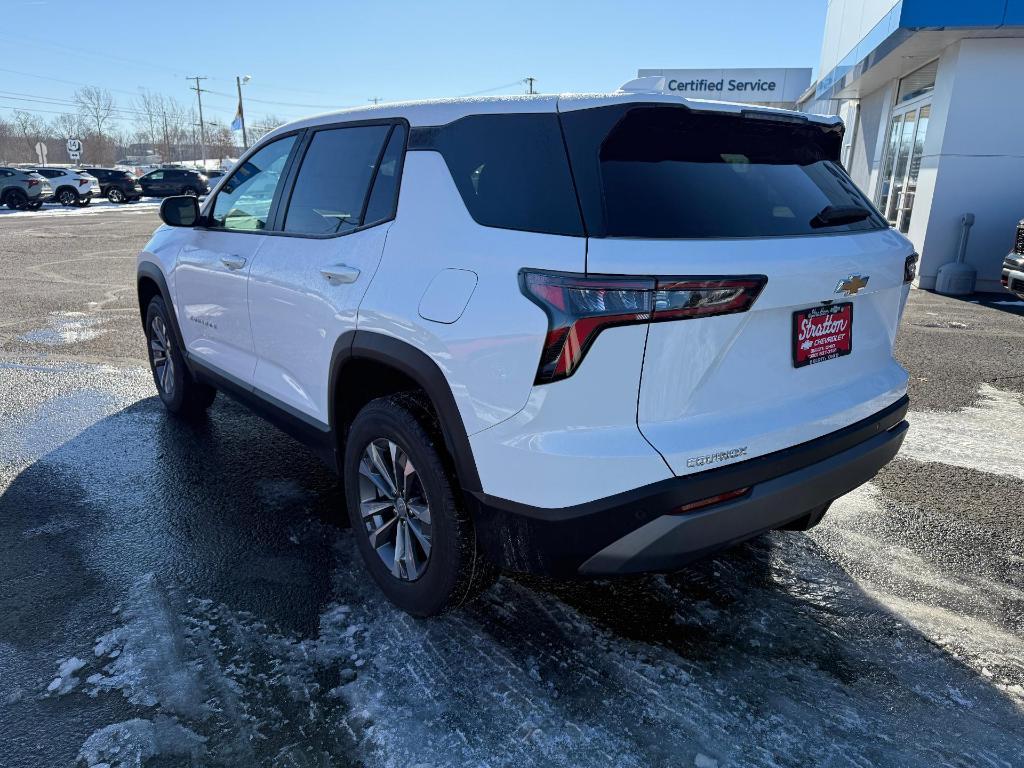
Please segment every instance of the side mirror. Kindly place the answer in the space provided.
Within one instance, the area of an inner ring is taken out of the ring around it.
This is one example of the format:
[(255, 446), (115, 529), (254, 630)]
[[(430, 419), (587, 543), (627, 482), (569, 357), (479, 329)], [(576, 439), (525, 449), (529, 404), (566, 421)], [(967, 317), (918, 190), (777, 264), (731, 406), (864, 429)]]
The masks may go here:
[(169, 196), (162, 201), (160, 209), (160, 218), (165, 224), (175, 227), (194, 227), (200, 220), (199, 202), (195, 196)]

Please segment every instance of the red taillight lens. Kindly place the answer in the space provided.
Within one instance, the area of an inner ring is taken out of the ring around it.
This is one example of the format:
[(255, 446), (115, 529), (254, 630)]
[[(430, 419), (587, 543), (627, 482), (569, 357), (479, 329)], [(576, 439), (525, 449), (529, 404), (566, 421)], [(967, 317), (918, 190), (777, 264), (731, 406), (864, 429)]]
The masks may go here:
[(28, 178), (30, 179), (27, 179), (27, 187), (30, 189), (41, 182), (37, 179)]
[(917, 264), (920, 256), (916, 253), (913, 253), (906, 258), (904, 272), (904, 283), (911, 283), (915, 279), (917, 271)]
[(675, 512), (681, 514), (693, 512), (704, 508), (740, 498), (748, 494), (750, 490), (750, 486), (723, 493), (685, 504), (676, 509)]
[(753, 304), (768, 279), (764, 276), (667, 278), (603, 276), (591, 276), (523, 270), (520, 275), (522, 292), (542, 308), (548, 316), (548, 332), (535, 380), (537, 384), (552, 382), (571, 376), (579, 366), (592, 343), (603, 329), (621, 325), (712, 316), (745, 311)]
[(78, 183), (81, 187), (90, 183), (90, 179), (86, 179), (80, 178), (79, 180), (78, 178)]

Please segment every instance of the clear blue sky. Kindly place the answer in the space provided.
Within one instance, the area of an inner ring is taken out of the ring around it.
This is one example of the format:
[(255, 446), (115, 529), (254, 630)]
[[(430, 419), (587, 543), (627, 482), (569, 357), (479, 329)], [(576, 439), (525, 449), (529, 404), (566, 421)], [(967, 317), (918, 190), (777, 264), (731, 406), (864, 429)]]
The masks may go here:
[(72, 111), (72, 106), (16, 100), (29, 97), (68, 102), (79, 83), (108, 87), (123, 108), (142, 87), (173, 95), (185, 103), (194, 98), (184, 77), (206, 74), (204, 108), (208, 119), (229, 124), (234, 110), (235, 74), (253, 76), (245, 90), (247, 118), (253, 122), (269, 112), (287, 120), (329, 108), (365, 104), (371, 96), (388, 100), (521, 91), (513, 82), (530, 75), (541, 92), (612, 90), (646, 67), (815, 67), (818, 59), (827, 0), (580, 1), (403, 0), (348, 2), (341, 0), (244, 1), (230, 0), (0, 0), (0, 27), (19, 53), (0, 60), (0, 116), (9, 117), (13, 107), (41, 112)]

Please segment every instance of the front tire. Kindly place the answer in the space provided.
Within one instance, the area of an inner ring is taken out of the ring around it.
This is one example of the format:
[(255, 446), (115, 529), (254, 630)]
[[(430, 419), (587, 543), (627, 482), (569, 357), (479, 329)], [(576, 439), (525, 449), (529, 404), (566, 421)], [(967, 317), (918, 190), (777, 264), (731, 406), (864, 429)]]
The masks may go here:
[(344, 483), (348, 510), (354, 535), (366, 566), (377, 585), (393, 604), (414, 616), (425, 617), (444, 613), (470, 600), (493, 582), (497, 571), (483, 559), (477, 547), (472, 519), (459, 502), (455, 474), (447, 465), (437, 419), (421, 398), (405, 393), (377, 399), (365, 406), (353, 421), (346, 440), (344, 463)]
[(212, 403), (216, 395), (216, 389), (193, 379), (185, 364), (184, 358), (175, 338), (169, 312), (162, 298), (158, 296), (149, 301), (146, 316), (146, 332), (148, 353), (152, 374), (161, 400), (170, 413), (185, 417), (194, 417), (205, 411)]
[(117, 204), (124, 203), (126, 198), (124, 192), (116, 187), (109, 188), (109, 190), (107, 195), (109, 202)]

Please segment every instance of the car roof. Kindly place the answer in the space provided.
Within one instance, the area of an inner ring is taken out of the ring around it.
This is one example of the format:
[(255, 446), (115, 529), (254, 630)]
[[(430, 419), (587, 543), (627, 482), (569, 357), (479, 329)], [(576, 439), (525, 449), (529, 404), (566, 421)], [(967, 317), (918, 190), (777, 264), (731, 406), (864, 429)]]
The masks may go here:
[(291, 131), (331, 123), (367, 120), (405, 118), (412, 127), (443, 125), (469, 115), (525, 113), (563, 112), (626, 103), (651, 103), (686, 106), (695, 111), (738, 114), (746, 112), (755, 112), (784, 119), (788, 118), (830, 126), (840, 124), (840, 118), (748, 104), (689, 98), (657, 91), (617, 91), (612, 93), (568, 93), (556, 95), (532, 95), (465, 97), (385, 103), (349, 108), (315, 115), (283, 125), (268, 134), (268, 138)]

